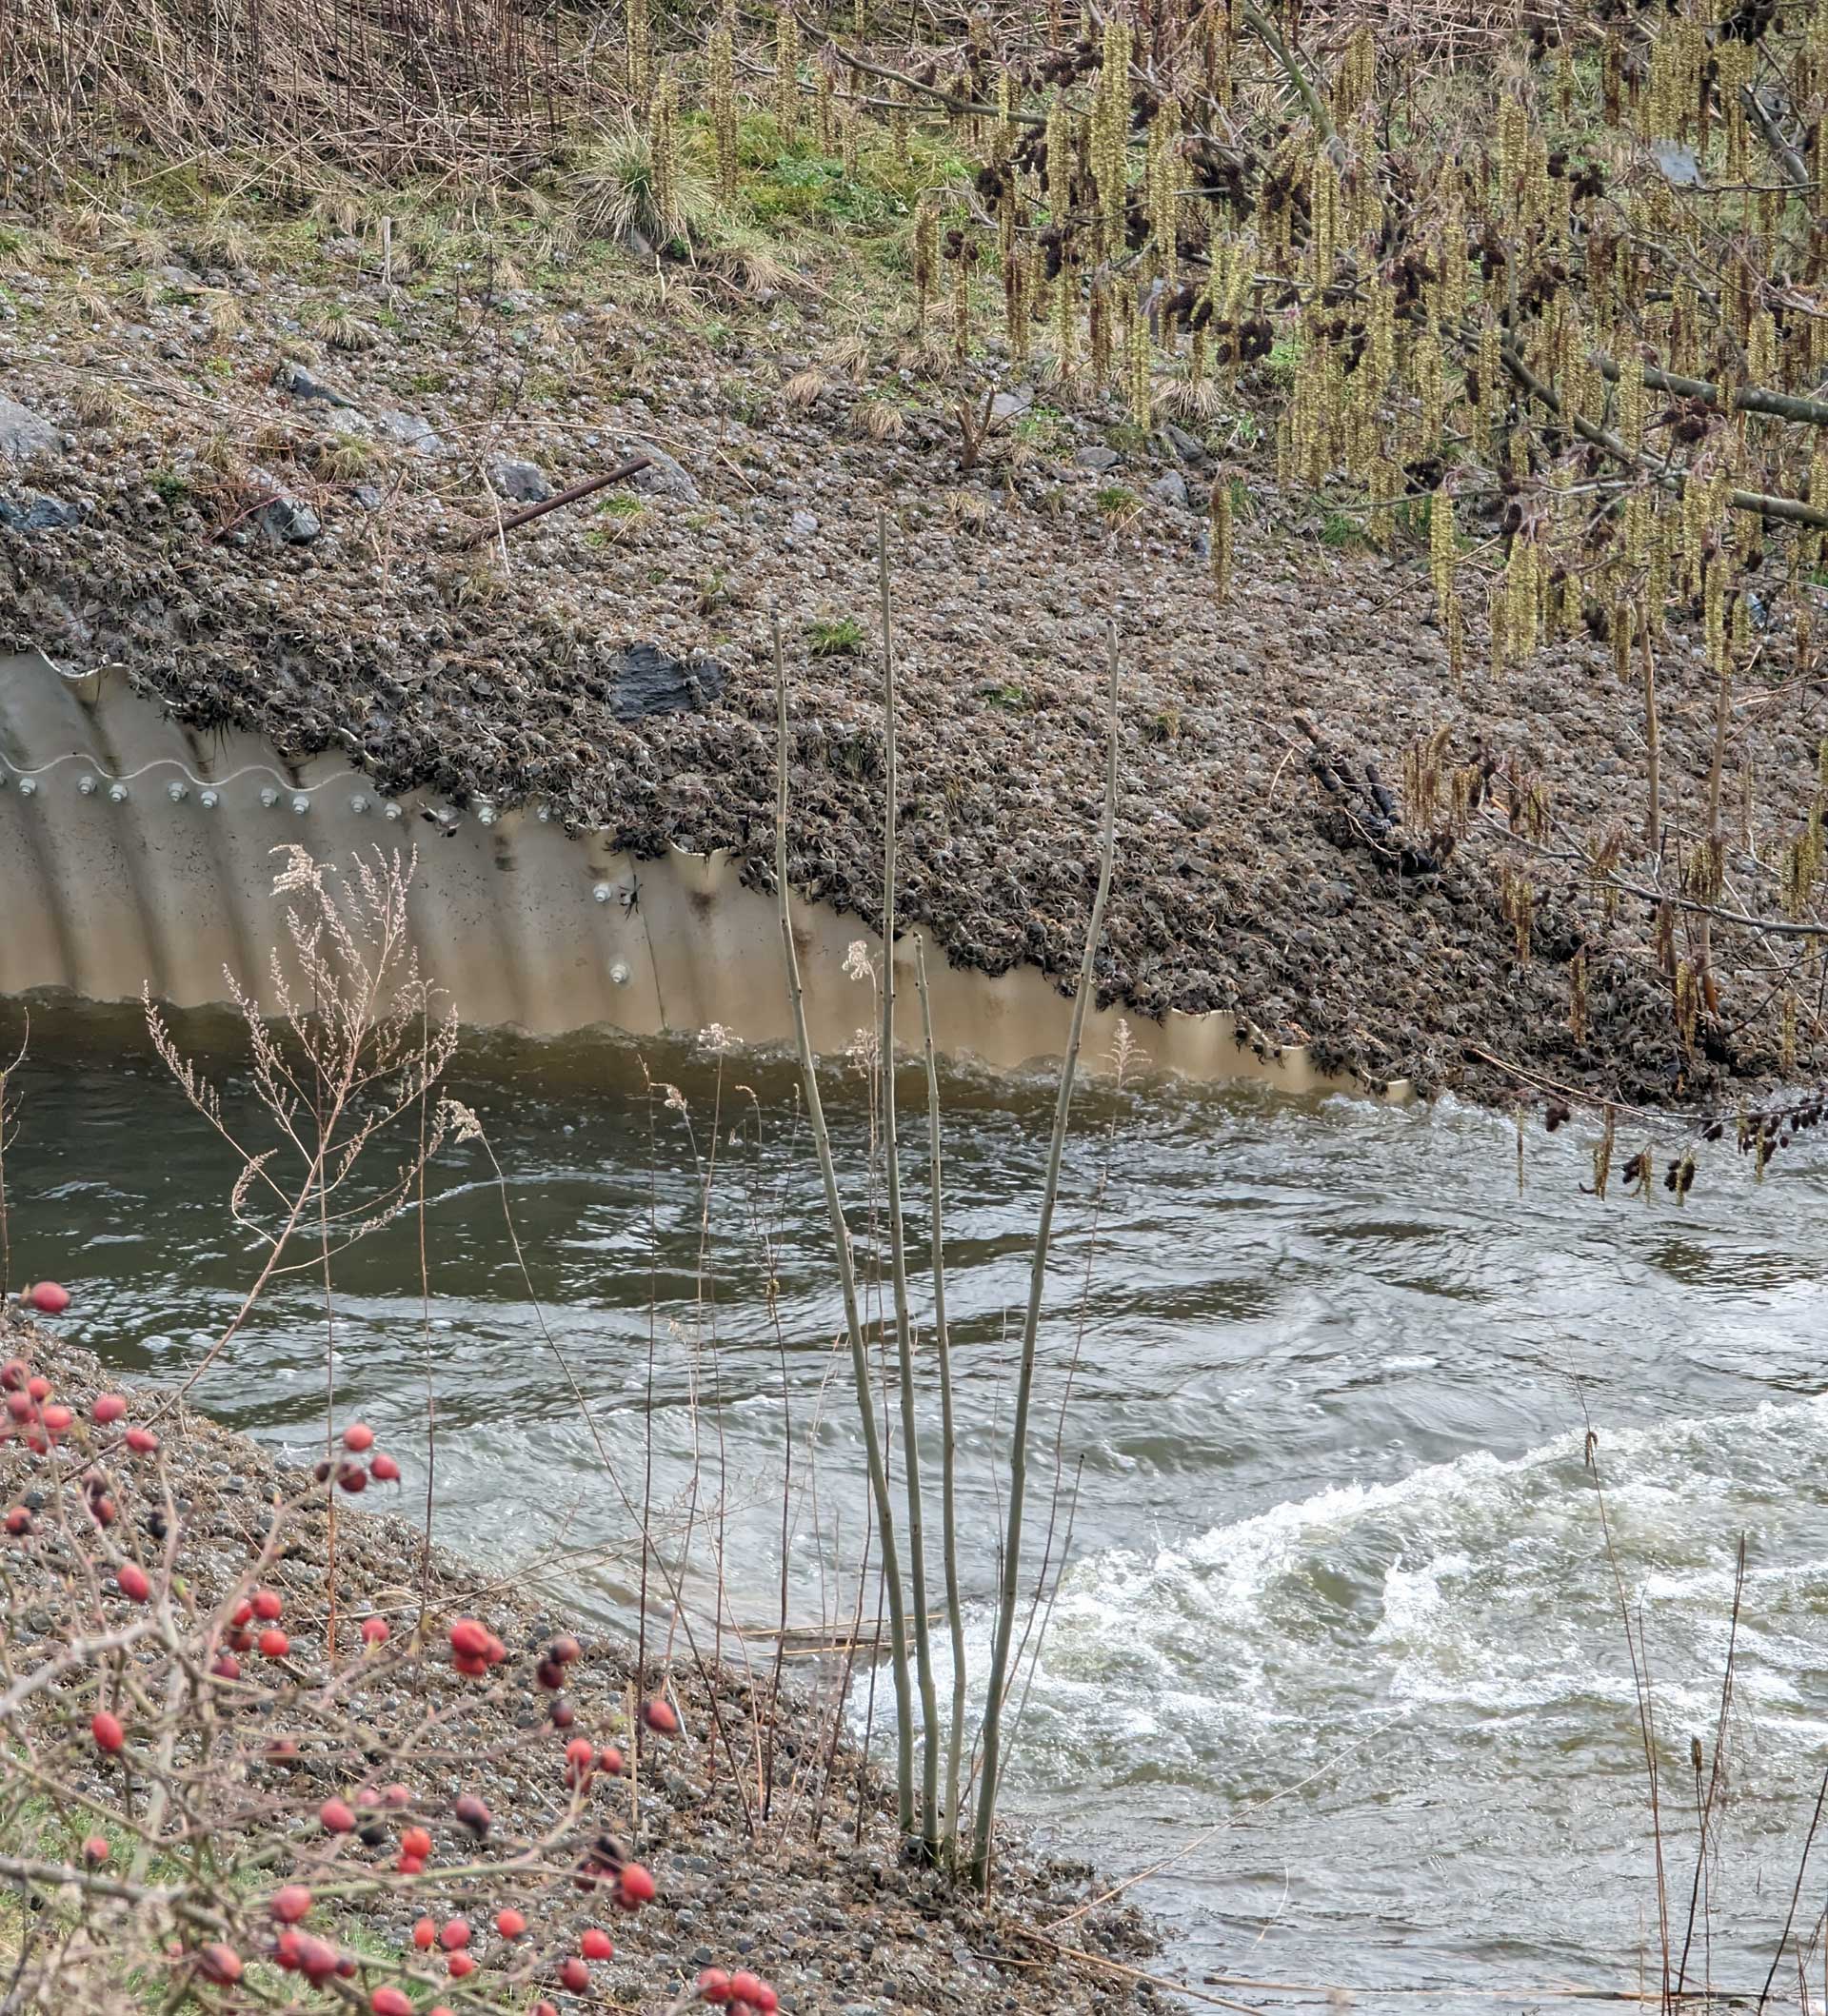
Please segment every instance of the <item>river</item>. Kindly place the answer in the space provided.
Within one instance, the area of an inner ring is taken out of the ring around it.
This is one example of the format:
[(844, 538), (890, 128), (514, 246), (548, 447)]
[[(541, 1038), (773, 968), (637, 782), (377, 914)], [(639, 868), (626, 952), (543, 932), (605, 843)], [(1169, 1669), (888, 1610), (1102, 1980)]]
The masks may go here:
[[(1407, 2009), (1541, 2005), (1551, 1985), (1619, 1986), (1659, 1969), (1654, 1841), (1624, 1608), (1643, 1635), (1654, 1695), (1666, 1865), (1679, 1949), (1688, 1922), (1697, 1829), (1693, 1736), (1712, 1775), (1740, 1536), (1747, 1559), (1723, 1770), (1686, 1978), (1756, 1992), (1776, 1947), (1828, 1749), (1828, 1377), (1823, 1374), (1823, 1166), (1796, 1149), (1757, 1187), (1730, 1151), (1717, 1151), (1687, 1204), (1583, 1196), (1587, 1140), (1532, 1130), (1521, 1193), (1512, 1125), (1481, 1112), (1112, 1082), (1103, 1066), (1076, 1109), (1043, 1343), (1033, 1565), (1063, 1474), (1053, 1549), (1068, 1558), (1021, 1718), (1008, 1806), (1051, 1842), (1119, 1876), (1168, 1862), (1133, 1894), (1169, 1924), (1165, 1965), (1185, 1975), (1391, 1990)], [(609, 1043), (465, 1050), (450, 1081), (489, 1132), (526, 1258), (522, 1274), (483, 1151), (447, 1146), (427, 1185), (428, 1330), (412, 1215), (348, 1255), (336, 1277), (338, 1419), (361, 1411), (408, 1465), (408, 1510), (423, 1492), (427, 1380), (436, 1402), (438, 1536), (599, 1613), (628, 1616), (635, 1579), (629, 1512), (652, 1450), (652, 1501), (677, 1532), (699, 1451), (696, 1600), (711, 1608), (710, 1549), (721, 1538), (729, 1623), (764, 1627), (780, 1609), (784, 1448), (793, 1450), (787, 1612), (796, 1625), (849, 1613), (863, 1479), (822, 1196), (784, 1062)], [(14, 1277), (58, 1276), (76, 1296), (63, 1327), (126, 1373), (175, 1378), (228, 1318), (252, 1270), (227, 1209), (234, 1163), (153, 1063), (99, 1017), (26, 1067), (8, 1167)], [(960, 1523), (974, 1675), (985, 1660), (1012, 1358), (1045, 1143), (1051, 1083), (946, 1072), (948, 1264), (959, 1401)], [(197, 1394), (220, 1417), (303, 1453), (322, 1432), (326, 1322), (321, 1285), (308, 1273), (276, 1286)], [(835, 1069), (832, 1121), (867, 1258), (863, 1100)], [(923, 1084), (902, 1079), (912, 1232), (926, 1238)], [(1313, 2003), (1295, 1989), (1232, 1990), (1256, 2005)], [(601, 1452), (552, 1346), (591, 1402)], [(228, 1082), (230, 1118), (248, 1114), (245, 1075)], [(679, 1101), (643, 1097), (643, 1064)], [(939, 1444), (924, 1447), (931, 1512)]]

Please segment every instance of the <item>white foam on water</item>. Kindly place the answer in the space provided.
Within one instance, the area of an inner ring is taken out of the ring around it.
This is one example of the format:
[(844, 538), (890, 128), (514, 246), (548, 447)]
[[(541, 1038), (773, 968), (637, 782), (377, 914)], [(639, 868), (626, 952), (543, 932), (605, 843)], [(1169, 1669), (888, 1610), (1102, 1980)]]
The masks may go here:
[[(1510, 1458), (1480, 1449), (1384, 1482), (1345, 1481), (1157, 1550), (1113, 1549), (1082, 1562), (1063, 1586), (1033, 1683), (1025, 1771), (1043, 1783), (1095, 1761), (1225, 1779), (1240, 1747), (1299, 1756), (1373, 1718), (1420, 1712), (1459, 1741), (1465, 1723), (1550, 1713), (1610, 1741), (1636, 1714), (1636, 1697), (1582, 1428)], [(1819, 1496), (1816, 1480), (1828, 1451), (1828, 1396), (1766, 1402), (1740, 1413), (1598, 1432), (1597, 1460), (1620, 1575), (1655, 1648), (1658, 1701), (1668, 1716), (1704, 1720), (1717, 1697), (1731, 1605), (1737, 1534), (1768, 1509)], [(1796, 1741), (1801, 1704), (1791, 1673), (1828, 1664), (1794, 1625), (1819, 1553), (1818, 1536), (1808, 1562), (1776, 1562), (1754, 1570), (1773, 1585), (1739, 1622), (1740, 1676), (1748, 1713), (1770, 1712)], [(1114, 1696), (1127, 1705), (1116, 1726), (1108, 1710)]]

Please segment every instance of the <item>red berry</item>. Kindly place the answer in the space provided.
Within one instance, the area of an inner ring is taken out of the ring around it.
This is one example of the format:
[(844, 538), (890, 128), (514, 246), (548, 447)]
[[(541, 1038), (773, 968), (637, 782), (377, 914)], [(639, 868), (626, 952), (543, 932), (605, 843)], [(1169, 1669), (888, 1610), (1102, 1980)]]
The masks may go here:
[(62, 1435), (68, 1432), (73, 1421), (73, 1413), (69, 1407), (60, 1404), (47, 1406), (43, 1411), (43, 1421), (47, 1430), (53, 1435)]
[(5, 1520), (6, 1532), (15, 1536), (29, 1535), (33, 1530), (32, 1515), (24, 1506), (14, 1506), (8, 1511)]
[(428, 1858), (433, 1850), (433, 1841), (427, 1830), (420, 1827), (412, 1827), (405, 1830), (401, 1839), (401, 1847), (403, 1853), (424, 1859)]
[(461, 1824), (479, 1836), (487, 1834), (492, 1823), (492, 1814), (485, 1803), (476, 1795), (466, 1793), (458, 1798), (453, 1807), (453, 1814)]
[(490, 1633), (487, 1637), (485, 1655), (488, 1665), (498, 1665), (504, 1662), (507, 1656), (506, 1645), (497, 1635)]
[(393, 1783), (383, 1789), (381, 1796), (382, 1804), (392, 1809), (400, 1809), (411, 1804), (411, 1795), (405, 1784)]
[(104, 1393), (97, 1396), (92, 1404), (91, 1416), (99, 1425), (108, 1425), (124, 1417), (127, 1411), (127, 1402), (122, 1395), (111, 1393)]
[(287, 1633), (275, 1628), (270, 1628), (260, 1632), (257, 1641), (259, 1650), (263, 1655), (274, 1659), (285, 1657), (289, 1650), (289, 1640)]
[(566, 1783), (576, 1786), (586, 1784), (591, 1773), (595, 1752), (593, 1745), (587, 1740), (580, 1737), (572, 1739), (566, 1747)]
[(582, 1649), (577, 1638), (567, 1634), (554, 1639), (547, 1650), (547, 1656), (561, 1665), (572, 1663), (581, 1656)]
[(603, 1769), (612, 1777), (622, 1774), (625, 1761), (622, 1752), (614, 1747), (606, 1747), (601, 1753), (599, 1761)]
[(535, 2004), (529, 2012), (529, 2016), (560, 2016), (556, 2006), (548, 2001), (541, 2000)]
[(232, 1651), (244, 1653), (252, 1650), (254, 1641), (251, 1631), (237, 1629), (229, 1633), (228, 1642)]
[(779, 2006), (778, 1994), (771, 1985), (760, 1981), (751, 2006), (764, 2016), (773, 2016)]
[(360, 1634), (365, 1644), (375, 1645), (386, 1643), (390, 1635), (390, 1627), (385, 1619), (378, 1617), (370, 1617), (363, 1621), (360, 1630)]
[(613, 1957), (614, 1947), (609, 1936), (600, 1928), (590, 1927), (583, 1933), (580, 1944), (582, 1953), (586, 1959), (595, 1961), (606, 1961)]
[(566, 1957), (560, 1967), (559, 1973), (562, 1984), (576, 1994), (588, 1988), (590, 1980), (588, 1967), (582, 1958), (574, 1955)]
[(232, 1627), (239, 1629), (250, 1623), (253, 1615), (253, 1610), (251, 1602), (244, 1600), (239, 1602), (231, 1613), (229, 1621)]
[(90, 1725), (91, 1735), (98, 1749), (107, 1754), (118, 1753), (124, 1747), (125, 1735), (122, 1724), (111, 1712), (100, 1710), (92, 1715)]
[(0, 1368), (0, 1389), (10, 1393), (22, 1390), (28, 1376), (28, 1369), (23, 1360), (12, 1358)]
[(361, 1465), (353, 1463), (344, 1463), (337, 1472), (337, 1481), (346, 1492), (355, 1495), (366, 1490), (369, 1474)]
[(159, 1445), (158, 1437), (151, 1430), (141, 1427), (134, 1427), (127, 1431), (124, 1438), (127, 1448), (137, 1453), (149, 1453), (155, 1452)]
[(666, 1701), (657, 1697), (645, 1704), (642, 1710), (643, 1719), (650, 1729), (660, 1735), (671, 1735), (677, 1732), (679, 1726), (677, 1714)]
[(478, 1961), (467, 1950), (454, 1950), (449, 1953), (447, 1963), (447, 1973), (454, 1979), (463, 1979), (475, 1970)]
[(655, 1882), (649, 1871), (640, 1864), (630, 1863), (624, 1867), (618, 1878), (618, 1901), (624, 1907), (632, 1909), (653, 1899), (656, 1893)]
[(400, 1989), (391, 1986), (385, 1986), (375, 1989), (370, 1996), (369, 2006), (373, 2016), (413, 2016), (412, 2006), (407, 1996)]
[(50, 1314), (60, 1314), (68, 1308), (70, 1298), (69, 1293), (58, 1283), (47, 1281), (36, 1284), (26, 1292), (25, 1299), (38, 1312)]
[(376, 1481), (387, 1483), (399, 1481), (402, 1473), (397, 1461), (384, 1451), (372, 1456), (369, 1467), (371, 1474)]
[(319, 1810), (319, 1819), (326, 1830), (334, 1833), (346, 1833), (353, 1830), (356, 1823), (354, 1814), (344, 1801), (333, 1797), (324, 1802)]
[(7, 1404), (9, 1415), (14, 1421), (22, 1423), (34, 1419), (36, 1413), (35, 1403), (23, 1392), (15, 1392), (9, 1394)]
[(426, 1858), (418, 1855), (404, 1852), (398, 1856), (395, 1864), (396, 1871), (402, 1875), (415, 1876), (423, 1872), (426, 1866)]
[(371, 1448), (375, 1439), (374, 1432), (368, 1424), (356, 1420), (347, 1426), (342, 1438), (345, 1447), (353, 1453), (363, 1453)]
[(47, 1376), (41, 1374), (32, 1376), (28, 1380), (27, 1392), (31, 1400), (39, 1403), (48, 1399), (52, 1390), (51, 1383)]
[(453, 1667), (459, 1673), (471, 1677), (485, 1677), (488, 1670), (488, 1661), (485, 1655), (472, 1655), (458, 1654), (453, 1659)]
[(214, 1943), (202, 1948), (198, 1957), (199, 1970), (210, 1981), (230, 1986), (240, 1980), (244, 1964), (232, 1948), (221, 1943)]
[(758, 1977), (749, 1971), (739, 1971), (730, 1977), (729, 1986), (732, 1999), (747, 2002), (752, 2001), (761, 1988), (762, 1984)]
[(464, 1657), (486, 1658), (490, 1635), (480, 1623), (471, 1618), (460, 1618), (449, 1629), (449, 1642), (454, 1654)]
[(508, 1907), (498, 1912), (495, 1921), (496, 1929), (501, 1936), (509, 1939), (518, 1938), (526, 1930), (527, 1919), (518, 1909)]
[(562, 1730), (572, 1727), (576, 1718), (576, 1710), (569, 1699), (560, 1698), (553, 1703), (550, 1713), (550, 1719), (554, 1728)]
[(697, 1978), (697, 1990), (701, 2000), (714, 2006), (724, 2005), (731, 1999), (732, 1985), (729, 1975), (722, 1969), (707, 1967)]
[(231, 1652), (224, 1651), (213, 1660), (210, 1667), (211, 1673), (224, 1680), (233, 1681), (240, 1679), (241, 1670), (239, 1662)]
[(86, 1839), (83, 1845), (84, 1859), (91, 1865), (98, 1865), (107, 1861), (111, 1851), (110, 1845), (104, 1836), (92, 1835)]
[(269, 1622), (277, 1620), (283, 1611), (283, 1601), (275, 1591), (260, 1590), (254, 1593), (251, 1604), (252, 1614), (263, 1621)]
[(434, 1922), (428, 1915), (419, 1919), (413, 1926), (411, 1935), (414, 1946), (422, 1950), (428, 1950), (436, 1941), (437, 1929)]
[(540, 1661), (535, 1668), (535, 1677), (538, 1684), (547, 1690), (556, 1691), (564, 1686), (564, 1668), (548, 1658)]
[(469, 1926), (466, 1920), (454, 1917), (447, 1922), (439, 1933), (440, 1943), (447, 1952), (467, 1947), (471, 1935)]
[(132, 1601), (145, 1602), (149, 1594), (149, 1581), (143, 1569), (132, 1561), (123, 1563), (117, 1571), (116, 1580), (121, 1592)]
[(275, 1892), (269, 1903), (268, 1909), (273, 1918), (283, 1924), (295, 1925), (308, 1913), (312, 1901), (311, 1892), (305, 1885), (291, 1884), (284, 1887)]

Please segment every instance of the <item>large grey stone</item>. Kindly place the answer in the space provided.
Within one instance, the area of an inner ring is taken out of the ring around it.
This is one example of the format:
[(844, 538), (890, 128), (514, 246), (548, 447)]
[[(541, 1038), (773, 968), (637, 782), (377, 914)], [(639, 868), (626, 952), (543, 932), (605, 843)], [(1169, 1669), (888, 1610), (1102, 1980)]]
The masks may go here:
[(1120, 464), (1122, 458), (1115, 450), (1103, 445), (1089, 445), (1077, 450), (1074, 459), (1079, 466), (1100, 473), (1105, 473), (1116, 468)]
[(322, 531), (321, 522), (310, 506), (302, 500), (282, 492), (266, 503), (254, 516), (264, 535), (278, 544), (306, 544), (315, 540)]
[(725, 667), (713, 658), (679, 659), (651, 643), (643, 642), (625, 649), (615, 666), (614, 710), (619, 721), (631, 721), (655, 714), (698, 711), (721, 697), (726, 676)]
[(1185, 509), (1190, 508), (1190, 499), (1186, 482), (1178, 470), (1169, 470), (1149, 484), (1148, 495), (1157, 502), (1175, 508)]
[(0, 395), (0, 456), (14, 463), (23, 463), (37, 455), (55, 452), (61, 446), (58, 429), (40, 416), (4, 395)]
[(489, 481), (498, 495), (513, 503), (529, 504), (545, 502), (553, 494), (551, 483), (541, 468), (529, 462), (499, 456), (489, 464), (487, 472)]
[(87, 514), (87, 505), (67, 503), (42, 496), (29, 497), (17, 492), (0, 498), (0, 526), (29, 532), (65, 528), (80, 523)]
[(418, 455), (429, 457), (440, 455), (445, 451), (445, 443), (428, 423), (421, 417), (399, 409), (387, 409), (374, 415), (375, 432)]
[(632, 488), (644, 495), (666, 498), (694, 505), (700, 502), (700, 495), (692, 478), (672, 457), (648, 441), (637, 439), (627, 443), (628, 457), (642, 453), (649, 458), (649, 466), (638, 471), (629, 481)]

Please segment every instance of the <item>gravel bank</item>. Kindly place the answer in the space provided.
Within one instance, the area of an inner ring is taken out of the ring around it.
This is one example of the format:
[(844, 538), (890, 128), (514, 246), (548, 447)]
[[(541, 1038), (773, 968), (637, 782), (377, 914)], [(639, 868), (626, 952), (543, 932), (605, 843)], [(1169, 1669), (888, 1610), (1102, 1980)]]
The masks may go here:
[[(599, 2006), (656, 2011), (704, 1965), (748, 1966), (774, 1982), (786, 2010), (882, 2016), (897, 2011), (1114, 2011), (1155, 2005), (1153, 1991), (1110, 1967), (1145, 1966), (1153, 1944), (1144, 1920), (1120, 1905), (1076, 1919), (1069, 1938), (1089, 1957), (1066, 1958), (1035, 1938), (1035, 1930), (1090, 1897), (1090, 1870), (1031, 1856), (1012, 1837), (993, 1905), (963, 1900), (897, 1855), (891, 1790), (844, 1741), (826, 1778), (827, 1720), (805, 1694), (785, 1691), (773, 1734), (781, 1786), (794, 1785), (795, 1825), (748, 1828), (716, 1731), (720, 1720), (751, 1772), (758, 1702), (743, 1673), (712, 1668), (709, 1687), (686, 1660), (636, 1675), (631, 1643), (579, 1626), (584, 1654), (566, 1677), (578, 1731), (626, 1742), (626, 1703), (666, 1685), (682, 1714), (682, 1733), (668, 1743), (644, 1739), (638, 1819), (629, 1820), (626, 1779), (613, 1785), (605, 1815), (658, 1881), (657, 1899), (618, 1932), (618, 1954), (598, 1975)], [(566, 1809), (560, 1738), (547, 1728), (530, 1670), (567, 1619), (521, 1587), (483, 1581), (437, 1550), (426, 1569), (427, 1642), (435, 1645), (453, 1615), (479, 1616), (507, 1643), (509, 1657), (486, 1685), (463, 1680), (436, 1656), (413, 1663), (407, 1677), (357, 1686), (348, 1705), (370, 1755), (386, 1754), (406, 1731), (421, 1732), (414, 1797), (442, 1811), (462, 1789), (484, 1793), (501, 1837), (538, 1840)], [(260, 1446), (188, 1410), (159, 1424), (181, 1518), (174, 1565), (202, 1603), (215, 1599), (257, 1552), (276, 1493), (288, 1497), (308, 1480), (278, 1469)], [(351, 1646), (358, 1615), (391, 1612), (396, 1642), (413, 1629), (422, 1571), (422, 1533), (406, 1519), (352, 1510), (345, 1500), (337, 1514), (335, 1588)], [(55, 1655), (69, 1631), (68, 1562), (47, 1519), (35, 1540), (5, 1539), (5, 1629), (14, 1673)], [(265, 1581), (286, 1599), (293, 1676), (308, 1687), (321, 1678), (328, 1537), (321, 1511), (285, 1528), (292, 1541)], [(0, 1355), (23, 1355), (82, 1416), (97, 1390), (120, 1390), (95, 1358), (10, 1315), (0, 1319)], [(464, 1907), (461, 1890), (437, 1900), (421, 1891), (363, 1907), (366, 1936), (400, 1951), (420, 1911)], [(11, 1439), (0, 1448), (0, 1493), (12, 1505), (46, 1484), (42, 1472)], [(124, 1525), (143, 1526), (150, 1508), (123, 1472), (114, 1487)], [(562, 1882), (539, 1907), (587, 1923), (593, 1907)], [(321, 1796), (349, 1791), (329, 1761), (314, 1768), (308, 1757), (299, 1769), (325, 1771)], [(823, 1793), (826, 1820), (815, 1844), (804, 1824), (813, 1797)], [(147, 1419), (159, 1396), (129, 1393), (133, 1419)]]

